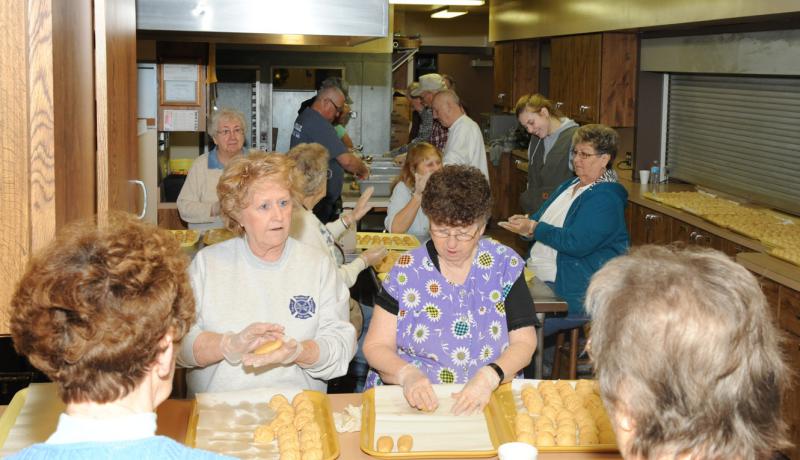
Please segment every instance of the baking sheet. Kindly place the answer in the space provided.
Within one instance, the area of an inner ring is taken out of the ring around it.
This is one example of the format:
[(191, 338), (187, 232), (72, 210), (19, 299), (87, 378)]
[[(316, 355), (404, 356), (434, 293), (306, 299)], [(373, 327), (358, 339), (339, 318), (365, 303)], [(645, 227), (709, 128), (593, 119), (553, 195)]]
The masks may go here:
[[(508, 424), (504, 429), (509, 429), (513, 432), (514, 419), (517, 412), (525, 410), (523, 402), (520, 395), (522, 388), (526, 385), (532, 385), (538, 388), (539, 384), (544, 380), (526, 379), (514, 379), (510, 383), (502, 385), (494, 392), (493, 399), (497, 399), (497, 405), (501, 407), (505, 416), (503, 422)], [(536, 446), (540, 452), (618, 452), (618, 448), (616, 444), (596, 444), (588, 446)], [(578, 381), (573, 380), (566, 380), (574, 389)]]
[[(428, 413), (409, 407), (402, 393), (402, 387), (395, 385), (379, 386), (364, 393), (362, 412), (361, 449), (369, 455), (384, 459), (405, 458), (481, 458), (495, 456), (497, 447), (500, 443), (512, 441), (513, 432), (507, 429), (498, 431), (494, 419), (500, 420), (503, 416), (502, 412), (498, 411), (496, 403), (491, 402), (483, 412), (467, 416), (456, 416), (451, 414), (453, 403), (451, 394), (461, 389), (464, 385), (432, 385), (439, 399), (440, 405), (436, 411)], [(412, 452), (396, 452), (397, 438), (406, 433), (414, 438)], [(396, 444), (393, 452), (378, 452), (376, 446), (377, 439), (384, 435), (391, 436)]]
[[(275, 394), (283, 394), (290, 402), (300, 391), (296, 389), (278, 388), (261, 388), (256, 389), (219, 393), (201, 393), (196, 396), (197, 402), (188, 435), (187, 444), (210, 451), (243, 459), (279, 459), (279, 452), (277, 442), (265, 443), (254, 443), (253, 438), (254, 431), (258, 426), (269, 423), (275, 416), (274, 411), (267, 406), (269, 401)], [(329, 401), (326, 395), (315, 391), (305, 390), (313, 404), (315, 418), (322, 430), (322, 440), (324, 460), (333, 460), (339, 456), (338, 438), (333, 423), (333, 419)]]
[[(66, 407), (59, 397), (56, 385), (51, 383), (31, 383), (29, 387), (17, 392), (0, 419), (0, 457), (4, 457), (23, 449), (33, 444), (46, 441), (55, 430), (60, 415)], [(7, 436), (3, 437), (3, 432), (7, 433)]]

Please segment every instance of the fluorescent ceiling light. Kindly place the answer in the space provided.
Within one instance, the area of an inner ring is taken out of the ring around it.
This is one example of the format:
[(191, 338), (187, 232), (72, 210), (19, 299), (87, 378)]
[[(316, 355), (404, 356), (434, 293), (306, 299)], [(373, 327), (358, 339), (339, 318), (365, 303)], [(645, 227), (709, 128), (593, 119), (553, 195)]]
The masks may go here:
[(437, 1), (427, 0), (389, 0), (390, 4), (422, 5), (437, 5), (446, 6), (450, 5), (463, 6), (483, 6), (486, 2), (483, 0), (441, 0)]
[(448, 19), (460, 16), (467, 14), (467, 11), (462, 9), (446, 8), (435, 12), (431, 14), (431, 18), (442, 19)]

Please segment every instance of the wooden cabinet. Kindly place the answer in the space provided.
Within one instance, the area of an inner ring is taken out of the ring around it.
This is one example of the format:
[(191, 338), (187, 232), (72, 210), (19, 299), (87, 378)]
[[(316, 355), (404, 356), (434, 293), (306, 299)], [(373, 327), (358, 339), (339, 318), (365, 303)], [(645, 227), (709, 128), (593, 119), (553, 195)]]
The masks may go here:
[(493, 202), (492, 217), (495, 221), (506, 220), (510, 215), (522, 213), (522, 211), (519, 205), (519, 196), (525, 188), (527, 184), (527, 173), (519, 169), (517, 165), (521, 160), (509, 152), (501, 155), (500, 165), (496, 166), (489, 162), (490, 183), (492, 191)]
[(103, 216), (112, 209), (139, 213), (141, 207), (138, 187), (128, 182), (138, 174), (136, 132), (136, 13), (134, 0), (9, 0), (0, 2), (0, 28), (3, 32), (4, 53), (0, 53), (0, 141), (0, 161), (4, 166), (0, 171), (0, 215), (4, 216), (0, 236), (0, 265), (3, 269), (0, 284), (0, 335), (8, 332), (8, 306), (14, 287), (31, 255), (50, 242), (59, 228), (69, 221), (98, 213)]
[(793, 373), (792, 382), (788, 387), (784, 402), (784, 419), (788, 426), (790, 440), (795, 443), (794, 447), (786, 451), (787, 456), (792, 459), (800, 458), (800, 387), (797, 374), (800, 370), (800, 292), (781, 285), (780, 290), (779, 323), (785, 332), (784, 351), (787, 363)]
[(600, 33), (552, 38), (551, 43), (550, 98), (566, 115), (581, 123), (601, 123), (616, 127), (629, 127), (634, 126), (635, 95), (638, 66), (638, 37), (632, 33)]
[(494, 46), (494, 87), (493, 100), (495, 105), (505, 111), (512, 111), (518, 99), (526, 94), (538, 91), (539, 85), (540, 61), (540, 40), (519, 40), (517, 41), (500, 43)]
[(671, 228), (672, 218), (664, 214), (658, 212), (646, 207), (630, 203), (632, 216), (630, 237), (631, 245), (652, 244), (666, 244), (671, 242)]
[(722, 246), (722, 239), (715, 235), (674, 218), (671, 227), (671, 241), (680, 241), (686, 244), (712, 248), (720, 250)]

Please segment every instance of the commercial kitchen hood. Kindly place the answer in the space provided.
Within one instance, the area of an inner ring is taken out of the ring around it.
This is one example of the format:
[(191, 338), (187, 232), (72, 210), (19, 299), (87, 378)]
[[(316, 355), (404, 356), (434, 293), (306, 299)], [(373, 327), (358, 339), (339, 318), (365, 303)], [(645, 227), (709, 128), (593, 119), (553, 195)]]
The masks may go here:
[(317, 45), (350, 46), (389, 35), (389, 6), (387, 0), (137, 0), (137, 30), (145, 35), (172, 35), (186, 40), (211, 41), (238, 43), (291, 45)]

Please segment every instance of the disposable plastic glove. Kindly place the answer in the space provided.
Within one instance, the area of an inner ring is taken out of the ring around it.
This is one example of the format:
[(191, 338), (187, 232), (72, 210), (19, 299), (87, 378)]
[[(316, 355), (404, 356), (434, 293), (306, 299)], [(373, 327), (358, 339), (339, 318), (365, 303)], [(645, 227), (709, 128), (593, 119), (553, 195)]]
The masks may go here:
[(465, 385), (461, 391), (451, 394), (455, 401), (452, 411), (455, 415), (468, 415), (473, 413), (477, 410), (482, 410), (488, 403), (492, 392), (496, 389), (500, 382), (500, 378), (494, 370), (489, 367), (483, 366)]
[(363, 259), (367, 266), (377, 265), (385, 258), (388, 253), (387, 249), (383, 246), (378, 246), (366, 250), (362, 252), (359, 256)]
[(420, 369), (409, 363), (402, 368), (398, 374), (398, 380), (403, 389), (403, 394), (410, 406), (420, 410), (428, 411), (432, 411), (438, 408), (438, 399), (428, 378)]
[(303, 347), (302, 343), (294, 339), (290, 339), (284, 341), (280, 348), (265, 354), (258, 354), (250, 353), (243, 355), (242, 362), (245, 366), (258, 367), (275, 364), (290, 364), (294, 362), (303, 351)]
[(282, 339), (284, 327), (277, 324), (259, 322), (250, 324), (238, 333), (226, 332), (223, 336), (220, 344), (222, 353), (225, 360), (232, 364), (239, 364), (242, 360), (243, 355), (269, 341)]

